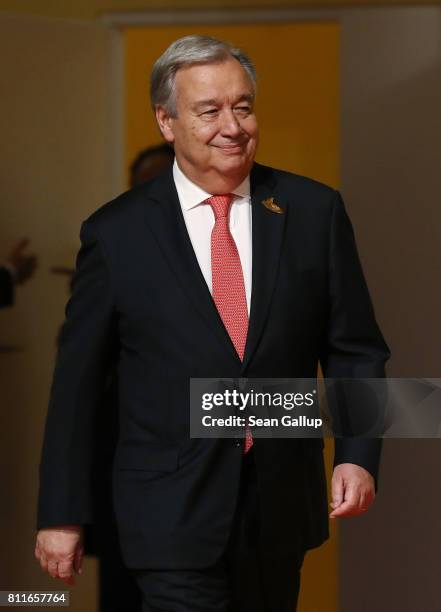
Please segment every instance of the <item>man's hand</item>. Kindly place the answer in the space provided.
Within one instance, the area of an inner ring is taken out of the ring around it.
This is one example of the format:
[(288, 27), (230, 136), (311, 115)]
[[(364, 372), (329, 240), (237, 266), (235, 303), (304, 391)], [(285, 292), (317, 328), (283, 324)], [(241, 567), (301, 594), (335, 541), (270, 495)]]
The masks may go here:
[(29, 240), (25, 238), (17, 242), (11, 250), (7, 258), (7, 262), (15, 272), (15, 280), (17, 284), (23, 283), (33, 275), (37, 266), (37, 257), (33, 254), (26, 254), (25, 251), (29, 243)]
[(374, 479), (370, 473), (359, 465), (348, 463), (345, 463), (335, 466), (332, 479), (332, 503), (330, 504), (333, 510), (330, 514), (330, 518), (355, 516), (364, 513), (373, 503), (375, 496), (375, 486)]
[(35, 549), (35, 557), (38, 559), (43, 570), (48, 572), (54, 578), (58, 578), (70, 585), (74, 585), (74, 571), (80, 575), (82, 572), (82, 562), (84, 554), (83, 541), (83, 531), (81, 526), (62, 525), (57, 527), (42, 529), (37, 533), (37, 537)]

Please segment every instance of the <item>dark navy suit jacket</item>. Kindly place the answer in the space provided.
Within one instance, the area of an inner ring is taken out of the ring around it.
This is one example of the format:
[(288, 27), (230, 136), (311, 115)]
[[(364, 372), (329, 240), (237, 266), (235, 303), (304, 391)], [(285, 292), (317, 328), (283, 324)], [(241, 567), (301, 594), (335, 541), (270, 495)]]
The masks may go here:
[[(122, 552), (128, 567), (163, 568), (202, 568), (214, 563), (225, 547), (236, 503), (243, 449), (232, 439), (191, 439), (189, 433), (189, 378), (248, 377), (315, 378), (319, 360), (326, 377), (382, 377), (389, 353), (376, 322), (358, 258), (351, 225), (338, 192), (310, 179), (255, 164), (251, 174), (252, 222), (252, 292), (249, 327), (244, 360), (240, 360), (222, 322), (199, 267), (185, 225), (171, 171), (128, 192), (96, 211), (82, 226), (82, 243), (55, 369), (40, 468), (39, 528), (63, 524), (85, 524), (93, 519), (93, 481), (91, 475), (94, 440), (94, 417), (110, 367), (117, 363), (119, 418), (119, 434), (113, 466), (113, 496)], [(315, 547), (328, 537), (328, 509), (321, 439), (254, 439), (261, 503), (261, 541), (269, 554), (289, 554), (291, 550)], [(362, 465), (376, 477), (380, 452), (379, 441), (337, 439), (334, 463), (349, 462)], [(278, 215), (261, 204), (272, 196), (284, 213)], [(99, 427), (106, 430), (106, 419), (101, 417)]]

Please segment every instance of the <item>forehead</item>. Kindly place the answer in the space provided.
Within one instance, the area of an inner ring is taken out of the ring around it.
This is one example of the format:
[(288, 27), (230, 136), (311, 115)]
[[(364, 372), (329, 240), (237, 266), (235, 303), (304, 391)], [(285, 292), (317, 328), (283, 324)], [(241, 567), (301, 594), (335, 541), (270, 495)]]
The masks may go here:
[(235, 58), (229, 58), (221, 62), (191, 65), (179, 69), (176, 74), (175, 85), (175, 91), (177, 100), (182, 99), (194, 101), (198, 99), (223, 97), (228, 96), (237, 96), (253, 94), (254, 90), (253, 82), (244, 67)]

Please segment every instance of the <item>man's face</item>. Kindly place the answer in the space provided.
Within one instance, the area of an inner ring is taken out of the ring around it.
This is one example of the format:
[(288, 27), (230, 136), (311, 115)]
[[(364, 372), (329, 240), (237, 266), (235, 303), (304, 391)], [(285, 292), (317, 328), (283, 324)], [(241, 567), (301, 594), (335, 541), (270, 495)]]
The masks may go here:
[(182, 171), (194, 182), (203, 186), (220, 177), (227, 177), (238, 184), (248, 175), (254, 159), (258, 141), (258, 128), (253, 106), (254, 93), (252, 81), (245, 70), (237, 60), (232, 58), (220, 63), (189, 66), (181, 69), (176, 74), (175, 89), (177, 117), (173, 118), (169, 116), (164, 109), (157, 108), (157, 118), (164, 136), (169, 142), (173, 142), (177, 161)]

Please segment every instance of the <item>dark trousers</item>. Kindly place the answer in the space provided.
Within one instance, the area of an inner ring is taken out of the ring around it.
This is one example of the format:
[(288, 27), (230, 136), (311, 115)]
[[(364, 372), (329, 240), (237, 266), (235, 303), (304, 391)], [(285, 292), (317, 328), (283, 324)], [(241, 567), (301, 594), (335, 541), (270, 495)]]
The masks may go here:
[(285, 557), (268, 556), (258, 545), (259, 515), (259, 499), (253, 447), (244, 457), (241, 478), (240, 489), (236, 511), (228, 544), (220, 560), (214, 566), (199, 570), (134, 570), (133, 573), (143, 596), (143, 612), (295, 612), (300, 584), (300, 571), (304, 556), (304, 551)]
[(98, 610), (101, 612), (141, 612), (142, 608), (142, 597), (138, 587), (130, 571), (125, 566), (122, 559), (118, 543), (115, 534), (115, 538), (110, 537), (110, 541), (100, 549), (98, 560)]

